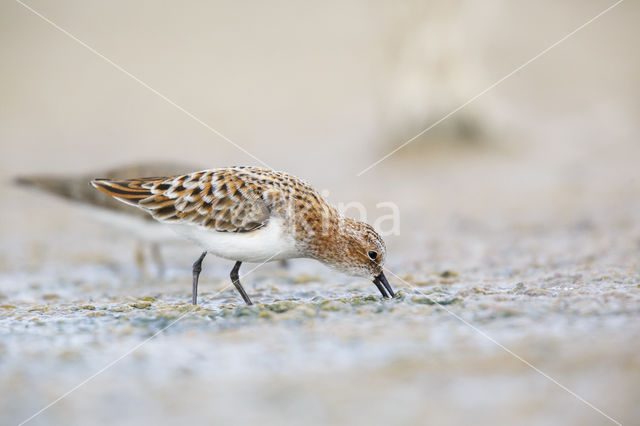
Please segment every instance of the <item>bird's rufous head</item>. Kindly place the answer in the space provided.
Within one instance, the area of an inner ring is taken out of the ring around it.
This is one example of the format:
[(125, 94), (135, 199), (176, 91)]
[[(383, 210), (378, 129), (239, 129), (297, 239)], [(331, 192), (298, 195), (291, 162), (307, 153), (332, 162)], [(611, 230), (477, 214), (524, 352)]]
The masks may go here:
[(338, 224), (338, 230), (324, 241), (325, 247), (313, 256), (334, 269), (350, 275), (371, 279), (384, 297), (395, 295), (383, 272), (383, 267), (386, 257), (386, 247), (383, 240), (373, 227), (363, 222), (347, 218), (341, 218)]

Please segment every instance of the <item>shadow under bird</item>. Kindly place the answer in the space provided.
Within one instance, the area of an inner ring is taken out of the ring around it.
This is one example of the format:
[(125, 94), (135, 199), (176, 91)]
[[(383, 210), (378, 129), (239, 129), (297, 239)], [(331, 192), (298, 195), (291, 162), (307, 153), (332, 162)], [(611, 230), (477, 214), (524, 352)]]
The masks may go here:
[(239, 280), (239, 270), (242, 262), (260, 263), (295, 258), (312, 258), (346, 274), (371, 279), (384, 298), (393, 297), (394, 293), (383, 272), (386, 250), (384, 241), (370, 225), (343, 216), (307, 183), (288, 173), (253, 167), (227, 167), (200, 171), (178, 176), (113, 179), (96, 178), (90, 182), (97, 189), (123, 202), (140, 208), (205, 249), (193, 265), (192, 303), (197, 305), (197, 290), (202, 261), (208, 252), (236, 262), (230, 275), (233, 284), (247, 304), (253, 304)]
[[(142, 242), (148, 243), (151, 248), (151, 256), (157, 268), (159, 275), (163, 275), (164, 265), (160, 251), (160, 245), (170, 243), (180, 242), (181, 238), (141, 210), (122, 203), (100, 192), (96, 191), (86, 184), (98, 173), (115, 180), (137, 175), (152, 176), (165, 176), (169, 174), (177, 174), (193, 170), (194, 166), (175, 163), (150, 162), (126, 165), (88, 174), (64, 175), (32, 175), (16, 177), (15, 183), (22, 186), (36, 189), (54, 196), (66, 201), (81, 212), (86, 213), (91, 219), (124, 232)], [(139, 243), (136, 253), (136, 260), (139, 268), (143, 270), (144, 258), (142, 247)]]

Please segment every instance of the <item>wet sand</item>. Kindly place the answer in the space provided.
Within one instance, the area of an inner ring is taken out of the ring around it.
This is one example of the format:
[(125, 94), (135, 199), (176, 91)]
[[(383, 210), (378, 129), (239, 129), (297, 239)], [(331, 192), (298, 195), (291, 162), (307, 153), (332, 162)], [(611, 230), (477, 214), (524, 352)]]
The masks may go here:
[[(125, 270), (95, 258), (83, 258), (72, 277), (67, 268), (47, 262), (31, 273), (5, 271), (0, 282), (0, 386), (3, 396), (0, 409), (6, 424), (20, 422), (105, 367), (103, 371), (36, 418), (30, 424), (174, 424), (186, 422), (285, 424), (361, 424), (489, 423), (564, 424), (611, 424), (609, 420), (560, 386), (564, 386), (622, 424), (633, 424), (639, 414), (640, 376), (640, 271), (637, 264), (640, 236), (638, 225), (620, 220), (616, 223), (578, 223), (563, 229), (505, 226), (498, 231), (460, 222), (443, 231), (446, 241), (432, 235), (429, 261), (408, 255), (406, 261), (391, 257), (389, 278), (399, 293), (393, 300), (381, 300), (373, 284), (337, 275), (310, 261), (292, 262), (288, 269), (273, 263), (250, 273), (243, 281), (256, 306), (246, 307), (226, 280), (226, 261), (207, 259), (201, 286), (201, 305), (194, 309), (189, 303), (189, 269), (173, 264), (166, 280), (136, 278), (133, 267)], [(125, 239), (114, 242), (125, 247)]]

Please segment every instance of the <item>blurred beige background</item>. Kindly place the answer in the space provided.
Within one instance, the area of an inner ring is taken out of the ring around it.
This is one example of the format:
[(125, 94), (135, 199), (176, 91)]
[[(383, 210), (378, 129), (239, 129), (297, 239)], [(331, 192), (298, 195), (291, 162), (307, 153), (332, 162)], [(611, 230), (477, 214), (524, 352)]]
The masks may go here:
[[(32, 1), (31, 6), (270, 165), (323, 184), (343, 181), (509, 72), (613, 3), (604, 1), (558, 2), (455, 1), (355, 2), (315, 5), (287, 2), (241, 5), (229, 2), (199, 3)], [(15, 2), (2, 3), (1, 107), (2, 169), (4, 174), (45, 170), (69, 172), (140, 159), (195, 159), (213, 166), (256, 162)], [(640, 90), (635, 2), (625, 2), (414, 143), (413, 150), (428, 144), (427, 139), (456, 137), (455, 124), (467, 120), (488, 133), (490, 142), (527, 157), (545, 152), (546, 163), (576, 163), (595, 150), (622, 159), (637, 143)], [(420, 156), (426, 166), (432, 154)], [(439, 128), (455, 128), (441, 135)]]
[[(360, 200), (371, 206), (382, 199), (397, 202), (408, 225), (417, 220), (439, 221), (453, 211), (475, 216), (480, 208), (489, 218), (511, 209), (524, 216), (543, 210), (554, 214), (573, 214), (589, 204), (609, 203), (637, 195), (637, 160), (639, 156), (640, 62), (636, 44), (638, 3), (624, 2), (358, 179), (354, 175), (612, 4), (606, 1), (554, 2), (461, 1), (343, 2), (314, 5), (291, 2), (236, 4), (229, 2), (199, 3), (32, 1), (32, 7), (271, 166), (297, 174), (330, 193), (331, 200)], [(172, 160), (214, 167), (257, 162), (20, 5), (9, 0), (1, 5), (0, 105), (1, 174), (5, 180), (16, 174), (88, 172), (135, 161)], [(3, 232), (22, 231), (14, 219), (3, 222)]]

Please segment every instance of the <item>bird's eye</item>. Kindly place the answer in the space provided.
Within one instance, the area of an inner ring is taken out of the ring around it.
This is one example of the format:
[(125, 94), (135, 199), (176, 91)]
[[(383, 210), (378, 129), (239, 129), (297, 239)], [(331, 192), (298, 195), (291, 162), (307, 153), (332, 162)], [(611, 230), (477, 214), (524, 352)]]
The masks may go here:
[(376, 251), (370, 250), (372, 251), (368, 251), (368, 256), (371, 260), (375, 260), (377, 258), (378, 254)]

